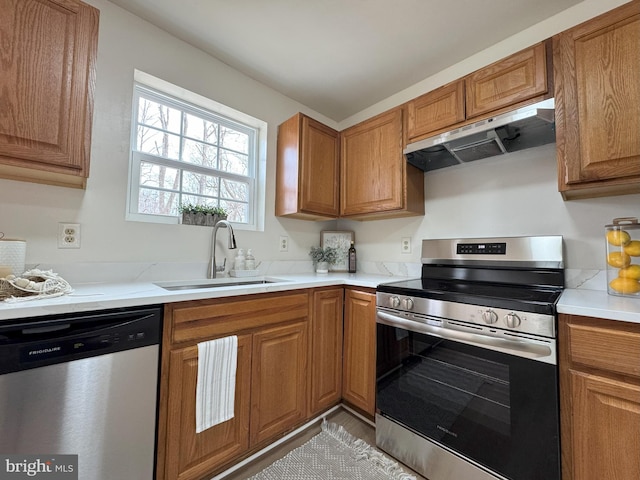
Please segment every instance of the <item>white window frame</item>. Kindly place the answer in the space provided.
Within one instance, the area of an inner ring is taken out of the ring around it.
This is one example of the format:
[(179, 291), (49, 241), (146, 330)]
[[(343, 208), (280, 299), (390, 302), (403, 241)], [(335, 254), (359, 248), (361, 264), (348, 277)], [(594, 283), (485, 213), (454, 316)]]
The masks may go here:
[[(140, 172), (140, 163), (145, 160), (155, 164), (165, 164), (161, 158), (137, 151), (137, 123), (138, 99), (141, 93), (147, 98), (195, 115), (209, 117), (216, 123), (241, 131), (253, 130), (255, 134), (249, 153), (253, 155), (253, 162), (250, 161), (248, 176), (237, 175), (230, 173), (221, 175), (227, 178), (249, 181), (248, 223), (233, 223), (235, 229), (259, 231), (264, 231), (266, 186), (266, 155), (267, 123), (207, 98), (135, 69), (133, 95), (129, 174), (126, 213), (126, 221), (133, 221), (170, 224), (180, 224), (179, 216), (137, 213)], [(198, 165), (185, 164), (185, 170), (200, 172)], [(166, 165), (175, 168), (175, 161), (168, 160)], [(212, 174), (209, 169), (202, 169), (202, 173)]]

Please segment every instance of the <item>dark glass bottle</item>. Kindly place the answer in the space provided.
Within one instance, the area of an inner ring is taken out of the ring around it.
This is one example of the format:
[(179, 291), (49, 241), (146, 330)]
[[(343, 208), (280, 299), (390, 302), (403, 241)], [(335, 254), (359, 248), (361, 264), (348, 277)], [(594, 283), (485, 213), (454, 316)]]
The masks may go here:
[(356, 251), (353, 240), (348, 251), (348, 269), (349, 273), (355, 273), (356, 271)]

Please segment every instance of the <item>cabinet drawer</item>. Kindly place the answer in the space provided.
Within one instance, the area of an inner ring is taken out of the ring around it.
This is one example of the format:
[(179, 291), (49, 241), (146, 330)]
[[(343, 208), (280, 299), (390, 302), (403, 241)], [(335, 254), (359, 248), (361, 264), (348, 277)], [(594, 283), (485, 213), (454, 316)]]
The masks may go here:
[(619, 328), (614, 322), (607, 322), (602, 326), (596, 325), (590, 322), (583, 324), (570, 323), (568, 326), (569, 344), (571, 363), (636, 377), (640, 377), (640, 325), (630, 324), (621, 324)]
[(274, 294), (263, 294), (251, 295), (245, 300), (240, 297), (231, 297), (220, 299), (196, 301), (173, 304), (167, 306), (171, 313), (165, 311), (165, 316), (172, 319), (170, 338), (173, 344), (187, 342), (201, 341), (205, 339), (295, 320), (308, 317), (309, 303), (308, 291), (300, 293), (282, 295)]

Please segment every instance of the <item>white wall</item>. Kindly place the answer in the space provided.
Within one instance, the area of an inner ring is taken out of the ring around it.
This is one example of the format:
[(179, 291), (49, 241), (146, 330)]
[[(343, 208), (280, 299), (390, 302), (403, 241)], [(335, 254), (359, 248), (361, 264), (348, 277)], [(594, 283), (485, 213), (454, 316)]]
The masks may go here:
[[(532, 235), (563, 235), (565, 243), (565, 259), (568, 268), (605, 270), (604, 226), (611, 223), (614, 217), (635, 216), (640, 218), (640, 195), (626, 195), (594, 199), (563, 201), (557, 189), (555, 143), (537, 148), (482, 160), (467, 165), (434, 171), (425, 175), (425, 216), (383, 221), (360, 222), (339, 220), (339, 229), (354, 230), (359, 257), (370, 261), (379, 260), (398, 262), (420, 262), (420, 240), (431, 238), (453, 238)], [(412, 254), (401, 254), (401, 237), (412, 237)]]
[[(268, 123), (268, 159), (265, 232), (238, 231), (236, 236), (240, 247), (253, 248), (257, 259), (307, 258), (308, 246), (318, 243), (322, 224), (281, 219), (274, 216), (274, 186), (277, 125), (300, 110), (334, 127), (335, 122), (245, 76), (198, 50), (105, 0), (87, 0), (100, 10), (99, 40), (90, 175), (85, 191), (0, 179), (0, 229), (7, 237), (27, 239), (27, 264), (57, 264), (89, 262), (192, 262), (207, 262), (211, 228), (129, 222), (124, 221), (126, 191), (129, 157), (131, 106), (134, 69), (138, 69), (210, 98)], [(81, 248), (76, 250), (57, 249), (57, 222), (79, 222), (81, 226)], [(281, 254), (277, 251), (280, 234), (290, 235), (289, 254)]]
[[(532, 235), (564, 235), (567, 268), (605, 270), (604, 225), (612, 223), (612, 218), (630, 216), (640, 217), (640, 195), (628, 195), (582, 200), (563, 201), (557, 189), (557, 168), (554, 144), (527, 151), (425, 174), (425, 216), (385, 221), (359, 222), (339, 220), (338, 225), (340, 229), (355, 231), (359, 257), (367, 261), (420, 262), (420, 240), (430, 238), (445, 238)], [(343, 129), (372, 116), (394, 107), (571, 27), (627, 2), (629, 0), (585, 0), (579, 4), (396, 94), (341, 122), (338, 128)], [(412, 237), (412, 254), (401, 254), (400, 246), (402, 237)]]
[[(91, 169), (86, 191), (0, 179), (0, 230), (10, 237), (27, 239), (27, 264), (78, 264), (92, 262), (207, 262), (210, 228), (129, 222), (124, 222), (129, 146), (133, 69), (137, 68), (268, 122), (267, 213), (264, 232), (237, 232), (239, 246), (254, 248), (258, 260), (308, 260), (308, 247), (318, 243), (321, 229), (355, 229), (359, 259), (369, 261), (419, 262), (421, 238), (504, 235), (562, 234), (566, 238), (569, 268), (604, 268), (603, 226), (617, 216), (640, 216), (640, 195), (563, 202), (557, 191), (554, 146), (549, 146), (458, 168), (425, 175), (425, 217), (365, 222), (346, 221), (314, 222), (275, 218), (274, 209), (276, 126), (300, 110), (337, 129), (399, 104), (592, 16), (625, 2), (618, 0), (586, 0), (576, 7), (471, 58), (352, 117), (340, 125), (258, 83), (105, 0), (87, 0), (101, 11)], [(58, 222), (81, 222), (82, 248), (75, 250), (58, 250), (56, 237)], [(400, 238), (407, 236), (413, 239), (413, 254), (400, 255)], [(277, 252), (279, 235), (290, 236), (289, 253)]]
[(419, 96), (436, 88), (457, 79), (541, 41), (580, 23), (628, 2), (630, 0), (583, 0), (582, 2), (550, 18), (516, 34), (462, 61), (395, 94), (344, 120), (339, 123), (339, 131), (350, 126)]

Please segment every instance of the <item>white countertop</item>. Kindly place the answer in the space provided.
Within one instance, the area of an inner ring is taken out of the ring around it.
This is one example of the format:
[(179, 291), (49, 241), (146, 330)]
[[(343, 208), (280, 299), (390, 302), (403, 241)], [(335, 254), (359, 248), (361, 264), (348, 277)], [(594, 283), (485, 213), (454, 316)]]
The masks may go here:
[[(338, 285), (374, 288), (380, 283), (402, 280), (402, 277), (356, 273), (332, 273), (321, 275), (313, 273), (306, 274), (288, 274), (257, 277), (237, 278), (225, 277), (211, 281), (227, 282), (264, 279), (275, 282), (255, 285), (244, 285), (169, 291), (149, 282), (81, 283), (73, 284), (74, 292), (60, 297), (13, 302), (0, 302), (0, 321), (39, 316), (127, 307), (242, 295)], [(181, 281), (182, 284), (189, 284), (189, 281)]]
[(640, 323), (640, 297), (626, 297), (610, 295), (605, 291), (601, 290), (577, 289), (565, 289), (557, 305), (557, 309), (558, 313), (562, 313), (579, 315), (638, 323)]
[[(214, 298), (338, 285), (373, 288), (382, 283), (402, 280), (405, 277), (362, 273), (351, 274), (345, 273), (331, 273), (323, 276), (311, 272), (301, 274), (281, 274), (269, 276), (248, 278), (244, 280), (267, 279), (275, 282), (266, 284), (233, 286), (213, 288), (169, 291), (149, 282), (78, 283), (73, 285), (75, 292), (61, 297), (46, 299), (35, 299), (13, 303), (0, 302), (0, 321), (39, 316), (168, 303), (173, 302)], [(616, 320), (640, 323), (640, 298), (623, 297), (608, 295), (606, 291), (581, 288), (564, 290), (557, 307), (559, 313), (574, 314)], [(240, 279), (226, 277), (216, 280), (222, 282), (236, 281)]]

